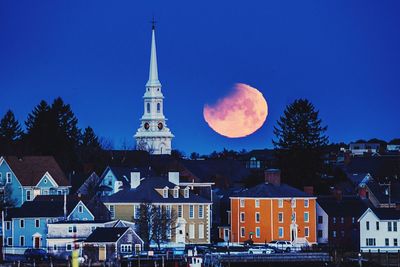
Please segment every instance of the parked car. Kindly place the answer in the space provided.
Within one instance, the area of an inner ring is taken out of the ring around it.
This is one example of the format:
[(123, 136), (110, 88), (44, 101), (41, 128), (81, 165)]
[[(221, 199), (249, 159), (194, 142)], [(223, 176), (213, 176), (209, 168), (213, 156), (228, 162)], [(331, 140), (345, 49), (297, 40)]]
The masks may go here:
[(46, 251), (42, 249), (26, 249), (24, 253), (24, 256), (27, 261), (35, 260), (36, 261), (43, 261), (48, 259), (48, 255)]
[(275, 240), (268, 243), (268, 246), (283, 250), (284, 251), (289, 252), (293, 250), (293, 245), (291, 241), (286, 241), (282, 240), (276, 241), (278, 240)]
[(275, 253), (275, 250), (273, 248), (258, 246), (257, 247), (253, 247), (248, 250), (248, 253), (251, 254), (270, 254)]

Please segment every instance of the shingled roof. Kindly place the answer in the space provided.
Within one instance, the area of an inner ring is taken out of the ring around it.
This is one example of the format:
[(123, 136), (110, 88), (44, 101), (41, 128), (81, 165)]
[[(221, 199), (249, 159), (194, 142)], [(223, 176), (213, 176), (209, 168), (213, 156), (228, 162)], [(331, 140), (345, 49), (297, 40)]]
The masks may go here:
[(106, 243), (111, 242), (117, 242), (120, 237), (124, 235), (129, 228), (130, 227), (114, 227), (112, 228), (108, 227), (102, 228), (104, 227), (99, 227), (94, 230), (91, 235), (89, 235), (85, 242), (91, 242), (95, 243), (102, 242)]
[(368, 209), (368, 205), (357, 196), (344, 196), (340, 199), (334, 196), (319, 196), (317, 200), (318, 203), (325, 212), (330, 216), (338, 216), (345, 217), (349, 216), (354, 217), (359, 217)]
[(275, 185), (270, 183), (263, 183), (256, 186), (252, 187), (248, 189), (244, 189), (238, 192), (232, 194), (232, 197), (244, 197), (267, 198), (273, 198), (294, 197), (313, 197), (313, 196), (302, 191), (296, 188), (290, 186), (286, 184)]
[(59, 186), (71, 186), (67, 178), (56, 161), (53, 156), (29, 156), (23, 157), (9, 156), (3, 157), (7, 163), (10, 167), (20, 182), (24, 186), (32, 186), (37, 185), (47, 171)]

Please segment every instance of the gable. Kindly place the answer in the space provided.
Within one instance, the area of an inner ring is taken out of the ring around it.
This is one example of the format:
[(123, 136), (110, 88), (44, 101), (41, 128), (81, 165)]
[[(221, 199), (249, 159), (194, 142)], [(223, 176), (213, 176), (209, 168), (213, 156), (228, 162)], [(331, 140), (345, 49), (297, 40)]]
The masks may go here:
[(43, 188), (58, 187), (58, 185), (54, 179), (51, 176), (48, 172), (46, 172), (36, 186), (37, 187)]
[(69, 220), (94, 220), (95, 218), (94, 216), (82, 201), (79, 201), (77, 205), (75, 207), (70, 213), (67, 218)]
[(101, 178), (100, 186), (101, 185), (103, 185), (108, 186), (112, 188), (114, 183), (117, 179), (113, 172), (112, 171), (108, 166), (107, 168), (103, 174)]

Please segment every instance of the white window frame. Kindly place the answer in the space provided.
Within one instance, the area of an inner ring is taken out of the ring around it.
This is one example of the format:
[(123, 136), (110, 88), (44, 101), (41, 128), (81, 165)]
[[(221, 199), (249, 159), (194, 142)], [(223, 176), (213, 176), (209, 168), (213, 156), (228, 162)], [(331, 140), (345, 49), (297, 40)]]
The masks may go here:
[(57, 251), (58, 249), (58, 247), (56, 243), (54, 244), (53, 245), (53, 251)]
[(241, 199), (239, 200), (240, 204), (240, 207), (243, 208), (245, 207), (245, 199)]
[(260, 199), (255, 199), (255, 208), (259, 208), (260, 206)]
[(309, 212), (304, 212), (304, 222), (309, 222), (310, 220), (309, 216)]
[(19, 237), (19, 245), (20, 247), (24, 247), (25, 245), (25, 236), (21, 235)]
[(256, 227), (255, 232), (255, 234), (256, 238), (260, 238), (260, 227)]
[(189, 190), (190, 189), (186, 188), (184, 190), (184, 198), (189, 198)]
[(178, 205), (178, 213), (177, 211), (178, 215), (178, 218), (182, 218), (183, 216), (183, 206), (182, 205)]
[(278, 199), (278, 208), (283, 208), (283, 204), (284, 202), (283, 201), (285, 200), (281, 199)]
[(168, 198), (168, 188), (164, 188), (163, 191), (163, 198)]
[(204, 231), (205, 229), (204, 224), (199, 224), (198, 227), (198, 238), (200, 239), (204, 239), (205, 235), (204, 237)]
[(284, 228), (283, 227), (279, 227), (278, 230), (278, 236), (279, 238), (283, 238), (284, 236)]
[(179, 188), (174, 188), (173, 194), (174, 198), (178, 198), (179, 196)]
[(79, 213), (83, 213), (83, 206), (81, 205), (78, 206), (78, 211)]
[(309, 200), (308, 199), (304, 199), (304, 207), (307, 208), (309, 207)]
[(190, 219), (194, 219), (194, 205), (189, 205), (189, 217)]
[(309, 227), (305, 227), (304, 230), (304, 235), (305, 237), (309, 237), (309, 232), (310, 234), (309, 229)]
[(296, 199), (292, 199), (291, 202), (291, 206), (292, 208), (296, 208)]
[(109, 205), (109, 209), (112, 220), (113, 219), (115, 218), (115, 206), (113, 205)]
[(278, 215), (278, 221), (279, 223), (283, 223), (284, 221), (284, 213), (283, 212), (279, 212)]
[(256, 223), (260, 223), (260, 212), (256, 212), (255, 215), (255, 221)]
[(240, 212), (240, 222), (243, 223), (245, 222), (245, 213), (244, 212)]
[(203, 219), (204, 217), (204, 205), (198, 205), (198, 217), (199, 219)]
[[(72, 243), (66, 243), (65, 248), (66, 251), (72, 251), (73, 246)], [(70, 247), (70, 248), (67, 247), (71, 246)]]
[(40, 228), (40, 219), (35, 219), (35, 228)]
[[(32, 189), (28, 189), (27, 191), (26, 189), (26, 201), (32, 201), (33, 197), (32, 199), (33, 191)], [(29, 194), (29, 200), (28, 197), (28, 192)]]
[(240, 227), (240, 237), (245, 237), (245, 227)]
[(195, 239), (195, 224), (189, 224), (189, 239)]
[(120, 252), (125, 253), (132, 252), (132, 244), (121, 244), (120, 247)]

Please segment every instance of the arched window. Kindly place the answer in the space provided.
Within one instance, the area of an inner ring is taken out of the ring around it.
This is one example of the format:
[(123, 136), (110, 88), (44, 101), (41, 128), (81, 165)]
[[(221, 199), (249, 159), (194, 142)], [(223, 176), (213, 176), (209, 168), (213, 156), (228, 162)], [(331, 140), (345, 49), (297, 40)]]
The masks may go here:
[(150, 113), (150, 103), (147, 103), (147, 113)]
[(160, 103), (157, 103), (157, 113), (160, 113), (161, 107)]

